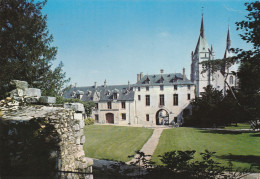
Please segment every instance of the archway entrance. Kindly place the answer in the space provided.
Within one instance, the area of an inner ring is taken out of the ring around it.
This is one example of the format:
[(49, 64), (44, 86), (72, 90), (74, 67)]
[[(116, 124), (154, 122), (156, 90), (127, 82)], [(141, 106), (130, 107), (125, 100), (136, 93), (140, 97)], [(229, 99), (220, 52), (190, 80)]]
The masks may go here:
[(157, 111), (156, 116), (156, 125), (169, 125), (169, 113), (165, 110), (163, 109), (161, 109)]
[(107, 113), (106, 116), (106, 123), (109, 123), (114, 124), (114, 114), (110, 113)]

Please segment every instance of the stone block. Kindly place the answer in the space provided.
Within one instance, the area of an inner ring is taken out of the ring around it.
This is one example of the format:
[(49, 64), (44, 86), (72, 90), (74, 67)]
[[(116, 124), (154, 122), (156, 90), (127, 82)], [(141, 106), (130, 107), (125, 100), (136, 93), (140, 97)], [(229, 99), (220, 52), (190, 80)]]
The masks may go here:
[(85, 113), (84, 105), (80, 103), (65, 103), (64, 105), (64, 109), (65, 108), (71, 109), (77, 112)]
[(85, 123), (83, 119), (82, 119), (80, 120), (79, 121), (79, 126), (81, 129), (85, 127)]
[(84, 144), (85, 142), (85, 136), (82, 136), (80, 140), (80, 144)]
[(25, 90), (26, 89), (28, 88), (28, 83), (25, 81), (16, 80), (12, 80), (10, 83), (11, 85), (16, 86), (16, 88)]
[(76, 140), (76, 144), (79, 145), (80, 145), (80, 138), (77, 138)]
[(39, 103), (46, 104), (55, 104), (56, 102), (56, 97), (42, 96), (41, 96), (39, 101), (41, 102)]
[(37, 88), (28, 88), (24, 90), (26, 91), (25, 92), (24, 95), (28, 97), (35, 97), (40, 98), (41, 96), (41, 90)]
[(74, 129), (75, 131), (79, 131), (80, 129), (78, 124), (76, 124), (75, 126), (74, 124)]
[(27, 103), (32, 103), (30, 104), (38, 103), (39, 102), (39, 98), (35, 97), (28, 97), (24, 98), (24, 101)]
[(82, 120), (83, 118), (83, 117), (82, 113), (74, 113), (74, 119), (78, 120)]

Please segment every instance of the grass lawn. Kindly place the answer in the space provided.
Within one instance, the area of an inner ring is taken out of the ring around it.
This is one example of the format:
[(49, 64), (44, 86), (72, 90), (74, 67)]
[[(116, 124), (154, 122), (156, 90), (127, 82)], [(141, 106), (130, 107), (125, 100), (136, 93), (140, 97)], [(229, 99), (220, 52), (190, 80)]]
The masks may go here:
[(214, 131), (190, 128), (180, 127), (182, 128), (170, 129), (164, 130), (160, 138), (160, 140), (152, 159), (154, 161), (158, 164), (162, 164), (161, 163), (158, 156), (168, 151), (177, 150), (197, 150), (195, 157), (196, 161), (200, 159), (199, 153), (204, 152), (206, 148), (207, 150), (217, 152), (214, 158), (224, 166), (227, 166), (227, 162), (229, 157), (229, 153), (233, 154), (231, 157), (235, 168), (249, 168), (251, 163), (255, 166), (254, 169), (260, 171), (260, 133), (249, 133), (238, 131), (220, 131), (212, 130)]
[(236, 127), (235, 124), (233, 124), (230, 126), (225, 127), (225, 129), (250, 129), (250, 124), (248, 123), (238, 123)]
[(85, 131), (86, 142), (84, 145), (85, 156), (100, 159), (104, 159), (122, 161), (126, 162), (130, 160), (127, 156), (135, 154), (135, 150), (140, 150), (153, 133), (153, 130), (139, 127), (126, 127), (102, 125), (91, 125), (85, 127)]

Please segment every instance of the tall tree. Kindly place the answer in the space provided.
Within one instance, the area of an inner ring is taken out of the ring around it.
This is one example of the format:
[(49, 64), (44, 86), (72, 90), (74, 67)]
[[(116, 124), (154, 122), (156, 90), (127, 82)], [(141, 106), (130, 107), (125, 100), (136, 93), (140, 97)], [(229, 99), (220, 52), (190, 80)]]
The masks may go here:
[[(245, 50), (237, 48), (232, 50), (237, 54), (230, 58), (225, 59), (208, 61), (202, 62), (206, 67), (210, 68), (212, 73), (216, 71), (221, 69), (222, 66), (229, 66), (237, 62), (240, 62), (240, 66), (237, 75), (239, 79), (239, 91), (240, 95), (238, 99), (234, 92), (230, 87), (230, 89), (235, 99), (241, 108), (247, 115), (248, 120), (252, 122), (254, 128), (260, 128), (259, 122), (257, 122), (260, 118), (259, 112), (260, 110), (260, 2), (256, 0), (255, 2), (245, 3), (246, 9), (248, 13), (245, 20), (236, 23), (237, 27), (237, 30), (242, 30), (240, 37), (248, 43), (252, 44), (253, 48), (249, 50)], [(205, 69), (204, 71), (209, 70)]]
[(8, 91), (10, 91), (9, 81), (14, 79), (27, 81), (30, 86), (36, 87), (41, 89), (44, 95), (56, 95), (59, 90), (70, 80), (65, 78), (65, 74), (62, 70), (63, 65), (61, 62), (57, 68), (52, 68), (52, 63), (55, 59), (57, 52), (57, 47), (53, 47), (51, 44), (53, 41), (53, 36), (49, 34), (47, 26), (47, 16), (42, 14), (42, 10), (48, 0), (41, 1), (27, 0), (0, 0), (0, 66), (1, 70), (0, 77), (0, 98), (5, 96)]
[(246, 20), (236, 23), (237, 27), (237, 30), (242, 30), (244, 33), (240, 34), (241, 38), (247, 42), (253, 44), (253, 49), (249, 50), (236, 49), (237, 55), (237, 59), (239, 59), (241, 64), (238, 71), (239, 83), (240, 90), (243, 96), (240, 100), (246, 111), (247, 111), (249, 120), (252, 122), (254, 128), (260, 128), (259, 122), (257, 122), (260, 118), (259, 111), (260, 113), (260, 2), (258, 1), (249, 3), (245, 3), (246, 7), (247, 7), (248, 15), (246, 16)]

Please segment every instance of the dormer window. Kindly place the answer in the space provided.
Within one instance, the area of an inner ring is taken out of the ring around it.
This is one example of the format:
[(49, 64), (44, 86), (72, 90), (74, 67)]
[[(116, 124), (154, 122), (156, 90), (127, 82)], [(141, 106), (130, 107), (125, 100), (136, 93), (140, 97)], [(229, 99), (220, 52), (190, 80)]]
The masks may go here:
[(164, 81), (164, 79), (161, 75), (161, 78), (156, 82), (159, 83), (163, 83)]
[(108, 89), (106, 92), (107, 97), (108, 96), (110, 95), (110, 91)]
[(150, 79), (147, 77), (143, 82), (143, 84), (149, 84), (150, 83)]
[(113, 99), (116, 100), (117, 100), (117, 93), (113, 93)]

